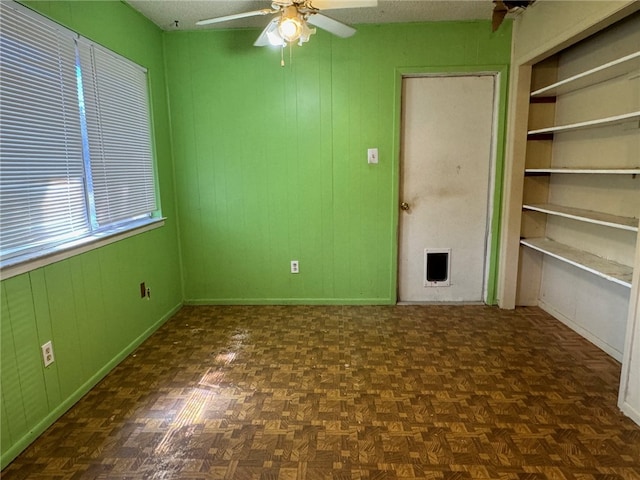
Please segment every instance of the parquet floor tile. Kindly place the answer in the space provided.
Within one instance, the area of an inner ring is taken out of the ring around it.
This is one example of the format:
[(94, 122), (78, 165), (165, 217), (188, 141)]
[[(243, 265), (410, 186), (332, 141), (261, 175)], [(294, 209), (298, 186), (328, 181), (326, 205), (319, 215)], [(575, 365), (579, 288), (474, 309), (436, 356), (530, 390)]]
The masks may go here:
[(640, 427), (621, 414), (616, 407), (620, 367), (616, 361), (536, 307), (506, 311), (486, 306), (432, 306), (188, 306), (180, 311), (103, 380), (1, 473), (4, 480), (22, 479), (363, 480), (640, 480)]

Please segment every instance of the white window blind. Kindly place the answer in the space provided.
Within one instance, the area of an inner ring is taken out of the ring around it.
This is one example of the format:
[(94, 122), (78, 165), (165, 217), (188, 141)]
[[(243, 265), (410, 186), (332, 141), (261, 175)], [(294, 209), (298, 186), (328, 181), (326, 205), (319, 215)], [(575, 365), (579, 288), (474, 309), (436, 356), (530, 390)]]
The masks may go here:
[(0, 239), (3, 255), (52, 243), (56, 243), (88, 231), (85, 203), (84, 175), (75, 63), (75, 42), (73, 36), (27, 15), (16, 15), (12, 9), (1, 3), (3, 21), (0, 36), (0, 54), (2, 59), (0, 73)]
[(34, 258), (83, 239), (88, 239), (139, 226), (141, 220), (150, 219), (156, 208), (150, 117), (146, 70), (130, 61), (91, 42), (14, 2), (1, 1), (0, 5), (2, 20), (0, 32), (0, 246), (2, 267), (19, 260)]
[(122, 221), (138, 215), (144, 215), (156, 209), (154, 179), (153, 173), (148, 99), (146, 85), (147, 79), (145, 71), (138, 66), (112, 54), (96, 45), (80, 42), (79, 48), (90, 157), (97, 224), (102, 226)]

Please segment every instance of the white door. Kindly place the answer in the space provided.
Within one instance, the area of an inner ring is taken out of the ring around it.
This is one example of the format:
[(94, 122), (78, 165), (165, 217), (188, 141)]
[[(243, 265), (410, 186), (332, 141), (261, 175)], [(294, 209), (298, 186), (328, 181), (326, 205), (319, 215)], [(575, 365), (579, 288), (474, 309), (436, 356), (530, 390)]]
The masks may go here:
[(401, 163), (398, 297), (401, 302), (479, 302), (484, 300), (485, 268), (487, 264), (487, 238), (489, 230), (489, 202), (493, 153), (494, 90), (495, 77), (491, 75), (429, 76), (403, 78)]

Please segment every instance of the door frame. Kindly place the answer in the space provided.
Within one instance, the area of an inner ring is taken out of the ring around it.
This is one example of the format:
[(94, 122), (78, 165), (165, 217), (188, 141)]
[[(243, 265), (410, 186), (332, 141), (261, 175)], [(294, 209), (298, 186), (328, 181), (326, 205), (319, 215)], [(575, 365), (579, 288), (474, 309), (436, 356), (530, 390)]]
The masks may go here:
[(402, 88), (403, 78), (409, 77), (458, 76), (472, 76), (485, 75), (494, 77), (494, 101), (493, 124), (489, 186), (486, 245), (483, 294), (483, 299), (486, 304), (493, 305), (497, 303), (496, 295), (497, 267), (499, 248), (499, 235), (503, 187), (503, 175), (505, 152), (505, 141), (508, 65), (479, 65), (473, 66), (414, 67), (395, 68), (394, 132), (392, 162), (392, 168), (394, 179), (392, 183), (392, 211), (394, 238), (391, 256), (393, 292), (389, 294), (396, 304), (398, 300), (399, 277), (398, 273), (399, 261), (400, 210), (398, 206), (400, 201), (402, 125)]

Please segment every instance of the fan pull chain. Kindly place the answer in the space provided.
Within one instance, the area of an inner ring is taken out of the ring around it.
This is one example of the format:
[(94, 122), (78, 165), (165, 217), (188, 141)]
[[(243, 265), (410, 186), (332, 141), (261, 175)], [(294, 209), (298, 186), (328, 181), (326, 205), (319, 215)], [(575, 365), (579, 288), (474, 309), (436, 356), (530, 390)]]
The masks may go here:
[(284, 49), (285, 49), (287, 45), (289, 46), (289, 63), (292, 64), (292, 53), (293, 55), (292, 48), (293, 50), (292, 44), (288, 44), (285, 43), (282, 45), (281, 54), (281, 67), (285, 67), (284, 54)]

